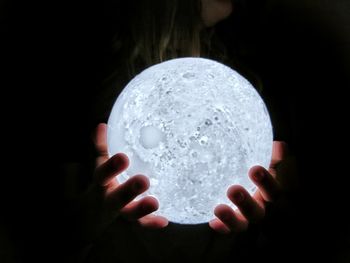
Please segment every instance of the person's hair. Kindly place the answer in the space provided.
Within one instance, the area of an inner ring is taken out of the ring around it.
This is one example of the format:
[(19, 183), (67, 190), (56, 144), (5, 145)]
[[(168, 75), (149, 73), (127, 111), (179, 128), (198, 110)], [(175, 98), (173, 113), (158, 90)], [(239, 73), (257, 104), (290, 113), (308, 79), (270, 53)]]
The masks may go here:
[(144, 68), (167, 60), (173, 58), (190, 56), (193, 57), (205, 56), (209, 48), (209, 37), (210, 33), (204, 27), (201, 16), (201, 0), (139, 0), (137, 1), (117, 1), (120, 13), (115, 15), (123, 19), (118, 19), (118, 31), (114, 39), (113, 47), (118, 60), (123, 62), (127, 69), (129, 76), (133, 76)]
[(108, 35), (107, 39), (113, 39), (112, 45), (108, 44), (112, 49), (108, 48), (101, 74), (101, 83), (96, 91), (93, 113), (96, 122), (105, 121), (111, 109), (112, 103), (125, 84), (137, 74), (148, 67), (170, 59), (182, 57), (202, 57), (213, 58), (223, 63), (226, 51), (224, 47), (219, 45), (220, 41), (212, 41), (215, 35), (212, 28), (206, 28), (202, 22), (201, 9), (201, 0), (106, 0), (106, 5), (104, 10)]

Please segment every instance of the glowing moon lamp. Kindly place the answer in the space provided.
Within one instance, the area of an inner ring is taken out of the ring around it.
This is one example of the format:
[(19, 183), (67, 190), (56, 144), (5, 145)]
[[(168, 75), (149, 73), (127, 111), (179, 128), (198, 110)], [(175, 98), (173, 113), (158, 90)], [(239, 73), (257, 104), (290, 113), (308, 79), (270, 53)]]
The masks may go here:
[(120, 152), (126, 153), (130, 159), (130, 166), (127, 171), (117, 177), (122, 182), (136, 174), (144, 174), (150, 178), (151, 187), (146, 194), (154, 196), (159, 200), (160, 206), (156, 213), (164, 216), (173, 222), (185, 224), (194, 224), (207, 222), (214, 218), (213, 211), (218, 204), (224, 203), (234, 207), (226, 195), (227, 188), (234, 184), (242, 185), (252, 194), (257, 189), (248, 177), (248, 170), (256, 164), (267, 168), (271, 160), (273, 136), (270, 118), (264, 102), (251, 84), (234, 70), (218, 62), (201, 58), (180, 58), (167, 61), (150, 67), (132, 79), (117, 98), (108, 121), (108, 147), (110, 156)]

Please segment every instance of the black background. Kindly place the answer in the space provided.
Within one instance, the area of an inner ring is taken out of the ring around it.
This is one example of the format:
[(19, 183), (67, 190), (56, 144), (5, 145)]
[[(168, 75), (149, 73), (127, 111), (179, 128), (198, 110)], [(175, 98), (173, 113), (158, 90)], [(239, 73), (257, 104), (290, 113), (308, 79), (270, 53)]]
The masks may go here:
[[(113, 32), (113, 25), (105, 14), (106, 1), (82, 1), (68, 2), (58, 1), (36, 2), (2, 1), (1, 6), (1, 96), (2, 126), (1, 219), (1, 242), (0, 255), (9, 261), (14, 260), (45, 257), (57, 249), (64, 240), (58, 233), (66, 227), (60, 220), (64, 205), (60, 200), (64, 194), (62, 188), (65, 179), (61, 177), (60, 169), (65, 162), (85, 162), (90, 144), (90, 137), (93, 126), (89, 117), (94, 93), (103, 75), (110, 53), (108, 45)], [(276, 118), (290, 117), (286, 139), (297, 159), (300, 185), (296, 198), (297, 210), (289, 225), (281, 222), (282, 227), (292, 227), (293, 235), (281, 239), (285, 244), (276, 247), (281, 261), (306, 258), (311, 260), (326, 259), (336, 262), (350, 262), (348, 183), (349, 170), (348, 159), (348, 114), (350, 79), (350, 1), (342, 0), (325, 1), (293, 0), (267, 1), (250, 0), (241, 2), (235, 13), (228, 21), (219, 25), (219, 32), (232, 50), (239, 50), (243, 60), (260, 75), (277, 104)]]

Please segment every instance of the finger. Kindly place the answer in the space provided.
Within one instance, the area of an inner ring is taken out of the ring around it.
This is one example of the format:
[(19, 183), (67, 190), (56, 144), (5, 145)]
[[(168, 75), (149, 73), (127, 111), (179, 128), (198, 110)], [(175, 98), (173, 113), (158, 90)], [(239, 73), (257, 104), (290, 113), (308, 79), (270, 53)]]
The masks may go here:
[(223, 204), (222, 204), (220, 205), (219, 205), (215, 208), (214, 213), (222, 223), (224, 223), (230, 230), (231, 231), (237, 233), (241, 232), (247, 229), (248, 225), (248, 224), (247, 220), (239, 218), (233, 210), (232, 208), (227, 205)]
[(242, 214), (250, 223), (254, 223), (259, 221), (264, 217), (265, 213), (265, 211), (262, 205), (257, 202), (243, 187), (238, 185), (233, 185), (235, 186), (232, 186), (228, 189), (227, 194), (228, 198), (237, 206), (239, 210)]
[(152, 215), (150, 214), (139, 219), (138, 221), (141, 226), (144, 227), (155, 229), (163, 228), (167, 226), (168, 225), (168, 221), (165, 217)]
[(104, 123), (100, 123), (97, 127), (95, 131), (94, 138), (95, 147), (97, 152), (96, 165), (97, 167), (104, 163), (108, 160), (109, 156), (108, 157), (107, 138), (107, 125)]
[(116, 176), (126, 170), (129, 165), (129, 161), (128, 157), (124, 154), (122, 153), (118, 153), (109, 159), (98, 167), (95, 172), (95, 179), (98, 185), (102, 186), (106, 186), (112, 182), (110, 181), (114, 181), (116, 184), (116, 180), (114, 180), (115, 176)]
[(159, 206), (157, 199), (153, 197), (149, 196), (142, 198), (141, 200), (132, 202), (123, 208), (121, 212), (122, 216), (128, 220), (133, 221), (134, 221), (143, 217), (157, 210)]
[(255, 166), (250, 169), (249, 174), (250, 179), (258, 186), (260, 193), (264, 200), (269, 202), (272, 201), (277, 200), (281, 192), (281, 188), (279, 183), (278, 182), (267, 170), (260, 166)]
[(106, 200), (106, 204), (112, 209), (116, 211), (120, 211), (124, 207), (140, 194), (144, 192), (148, 189), (150, 184), (149, 180), (146, 176), (142, 175), (135, 175), (129, 179), (124, 183), (119, 185), (112, 191), (107, 195)]
[(269, 172), (274, 176), (276, 176), (276, 171), (277, 167), (285, 158), (287, 154), (287, 145), (285, 142), (281, 141), (274, 141), (273, 144), (272, 157), (271, 162), (269, 168)]
[(231, 233), (231, 231), (227, 225), (225, 224), (217, 218), (210, 221), (209, 222), (209, 226), (215, 231), (222, 234), (227, 234)]

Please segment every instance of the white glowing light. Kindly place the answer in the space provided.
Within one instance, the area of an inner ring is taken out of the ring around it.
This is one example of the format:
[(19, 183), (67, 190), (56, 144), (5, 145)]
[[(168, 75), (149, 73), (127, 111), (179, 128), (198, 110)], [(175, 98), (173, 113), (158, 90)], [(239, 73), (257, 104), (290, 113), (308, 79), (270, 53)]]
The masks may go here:
[(248, 170), (255, 165), (261, 165), (267, 169), (271, 158), (272, 148), (272, 128), (268, 112), (263, 101), (252, 85), (235, 71), (224, 65), (211, 60), (200, 58), (180, 58), (158, 64), (145, 70), (130, 81), (118, 98), (112, 110), (108, 123), (108, 147), (110, 156), (120, 152), (126, 153), (130, 159), (130, 166), (127, 171), (117, 177), (122, 182), (136, 174), (146, 174), (150, 179), (151, 185), (146, 194), (155, 196), (159, 201), (160, 207), (157, 213), (166, 217), (172, 222), (193, 224), (207, 222), (214, 217), (213, 212), (215, 207), (222, 202), (234, 207), (225, 194), (230, 185), (237, 184), (244, 186), (251, 194), (257, 189), (248, 177)]

